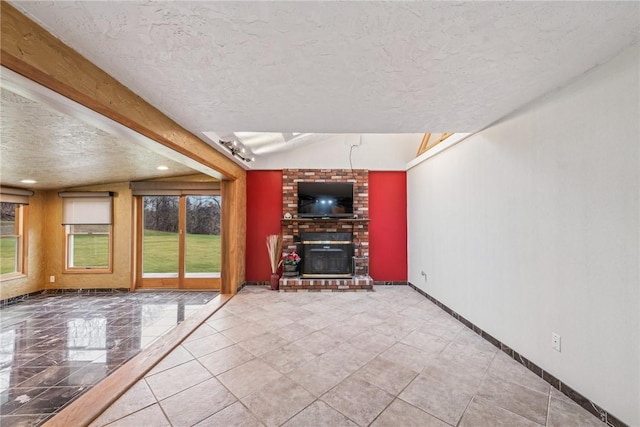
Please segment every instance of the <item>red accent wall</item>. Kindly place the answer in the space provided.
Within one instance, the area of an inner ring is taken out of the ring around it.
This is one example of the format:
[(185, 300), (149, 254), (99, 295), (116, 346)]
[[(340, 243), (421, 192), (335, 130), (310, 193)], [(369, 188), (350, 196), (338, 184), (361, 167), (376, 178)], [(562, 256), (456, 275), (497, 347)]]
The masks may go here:
[(266, 236), (272, 234), (281, 234), (282, 204), (282, 171), (260, 171), (253, 170), (247, 172), (247, 220), (246, 243), (246, 281), (269, 281), (271, 274), (266, 246)]
[(369, 171), (369, 216), (371, 220), (369, 226), (369, 241), (370, 275), (375, 281), (407, 281), (407, 206), (406, 183), (406, 171)]

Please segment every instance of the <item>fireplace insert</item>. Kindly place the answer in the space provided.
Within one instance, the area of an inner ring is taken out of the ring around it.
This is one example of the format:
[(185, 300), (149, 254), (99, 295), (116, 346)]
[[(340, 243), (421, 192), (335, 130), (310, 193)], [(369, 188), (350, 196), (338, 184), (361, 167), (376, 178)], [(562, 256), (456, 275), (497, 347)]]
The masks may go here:
[(353, 245), (351, 233), (301, 233), (300, 251), (302, 258), (301, 269), (302, 277), (309, 278), (334, 278), (351, 277), (353, 273), (352, 269)]

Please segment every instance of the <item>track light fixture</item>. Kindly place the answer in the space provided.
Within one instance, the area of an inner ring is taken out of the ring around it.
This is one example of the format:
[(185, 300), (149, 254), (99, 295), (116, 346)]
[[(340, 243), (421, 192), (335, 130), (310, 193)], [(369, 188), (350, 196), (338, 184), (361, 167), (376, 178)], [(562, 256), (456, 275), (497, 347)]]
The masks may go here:
[(227, 149), (229, 150), (232, 155), (246, 162), (256, 161), (254, 156), (253, 158), (251, 151), (242, 145), (242, 144), (235, 140), (231, 141), (227, 141), (219, 140), (219, 143)]

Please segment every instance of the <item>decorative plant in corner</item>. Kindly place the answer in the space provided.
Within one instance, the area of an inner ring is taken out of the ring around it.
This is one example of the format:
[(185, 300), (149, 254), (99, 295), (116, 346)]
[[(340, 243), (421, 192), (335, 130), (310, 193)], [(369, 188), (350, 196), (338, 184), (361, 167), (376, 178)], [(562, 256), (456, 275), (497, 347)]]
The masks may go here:
[(283, 253), (282, 257), (283, 269), (284, 271), (283, 276), (297, 276), (297, 267), (301, 259), (298, 253), (293, 249), (287, 252)]
[(279, 267), (282, 262), (281, 256), (282, 252), (282, 239), (280, 235), (268, 235), (266, 241), (267, 248), (270, 262), (271, 269), (271, 273), (270, 284), (272, 290), (278, 290), (279, 286), (279, 277), (277, 271)]

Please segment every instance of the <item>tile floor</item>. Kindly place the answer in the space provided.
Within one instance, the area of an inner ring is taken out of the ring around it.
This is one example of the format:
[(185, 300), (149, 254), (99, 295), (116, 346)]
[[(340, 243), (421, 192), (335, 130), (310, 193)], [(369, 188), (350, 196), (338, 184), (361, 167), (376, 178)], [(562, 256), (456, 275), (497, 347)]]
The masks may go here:
[(93, 422), (92, 427), (113, 426), (331, 426), (598, 426), (601, 422), (536, 376), (489, 344), (407, 286), (376, 286), (376, 292), (358, 293), (277, 293), (258, 286), (245, 288), (163, 360), (141, 380)]
[(0, 310), (0, 423), (3, 427), (39, 425), (43, 422), (165, 333), (216, 296), (218, 292), (140, 292), (131, 294), (127, 293), (72, 294), (68, 293), (39, 295)]

